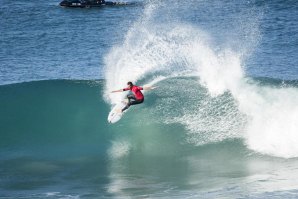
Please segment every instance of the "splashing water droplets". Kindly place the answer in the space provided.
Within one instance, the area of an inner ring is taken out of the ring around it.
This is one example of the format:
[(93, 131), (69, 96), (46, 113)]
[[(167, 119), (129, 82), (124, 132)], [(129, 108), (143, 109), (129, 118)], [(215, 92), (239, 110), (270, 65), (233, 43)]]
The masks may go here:
[[(163, 96), (158, 100), (158, 104), (152, 108), (159, 117), (159, 121), (167, 123), (180, 123), (188, 130), (187, 137), (188, 142), (197, 145), (221, 141), (225, 139), (242, 138), (250, 149), (266, 154), (283, 157), (298, 157), (298, 124), (296, 120), (298, 116), (297, 102), (298, 92), (296, 88), (284, 88), (262, 87), (247, 79), (243, 68), (246, 55), (251, 53), (259, 38), (258, 23), (258, 17), (251, 19), (245, 24), (241, 18), (241, 27), (235, 28), (236, 32), (231, 36), (242, 35), (250, 41), (243, 41), (238, 38), (228, 38), (224, 45), (218, 47), (211, 36), (204, 29), (192, 24), (166, 21), (165, 20), (157, 21), (155, 15), (159, 8), (150, 4), (146, 8), (143, 16), (129, 30), (123, 45), (115, 46), (105, 58), (106, 71), (105, 75), (106, 81), (105, 99), (114, 105), (123, 97), (123, 93), (110, 95), (109, 91), (113, 90), (125, 85), (127, 81), (147, 83), (149, 80), (155, 83), (161, 81), (164, 88), (159, 88), (157, 92), (161, 92)], [(195, 76), (196, 80), (190, 79), (178, 79), (187, 76)], [(240, 46), (238, 50), (230, 47), (236, 45)], [(154, 78), (164, 77), (159, 80)], [(231, 46), (227, 45), (231, 40)], [(164, 97), (168, 95), (172, 97)]]

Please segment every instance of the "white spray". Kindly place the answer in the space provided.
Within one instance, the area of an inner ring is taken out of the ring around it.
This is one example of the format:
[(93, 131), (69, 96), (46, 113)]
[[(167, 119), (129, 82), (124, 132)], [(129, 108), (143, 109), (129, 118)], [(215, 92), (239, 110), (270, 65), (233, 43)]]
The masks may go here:
[[(121, 94), (115, 94), (111, 95), (110, 91), (125, 85), (127, 81), (131, 81), (136, 82), (144, 79), (149, 76), (160, 78), (152, 81), (155, 82), (168, 77), (190, 74), (194, 76), (198, 76), (200, 80), (200, 84), (207, 88), (209, 94), (213, 97), (218, 97), (226, 92), (230, 93), (238, 105), (239, 111), (247, 116), (246, 125), (241, 129), (231, 131), (231, 125), (226, 118), (212, 127), (202, 126), (202, 124), (209, 124), (206, 119), (200, 116), (200, 107), (198, 107), (197, 114), (185, 112), (185, 115), (175, 120), (185, 125), (192, 135), (197, 133), (199, 129), (213, 129), (218, 130), (218, 126), (224, 129), (225, 134), (215, 136), (211, 136), (210, 141), (219, 141), (227, 138), (242, 137), (249, 148), (257, 152), (270, 155), (289, 158), (290, 157), (298, 157), (298, 108), (297, 104), (298, 98), (298, 90), (295, 88), (277, 88), (260, 86), (255, 83), (248, 83), (243, 68), (243, 63), (245, 51), (237, 53), (229, 47), (219, 50), (214, 47), (208, 34), (193, 25), (177, 23), (160, 23), (152, 22), (151, 17), (157, 9), (151, 4), (145, 9), (144, 16), (131, 27), (122, 46), (115, 46), (105, 58), (106, 72), (105, 76), (106, 80), (106, 87), (105, 98), (113, 104), (120, 100), (124, 96)], [(207, 143), (197, 140), (195, 144), (202, 144)], [(251, 35), (256, 35), (255, 31)], [(234, 116), (231, 113), (229, 117)]]

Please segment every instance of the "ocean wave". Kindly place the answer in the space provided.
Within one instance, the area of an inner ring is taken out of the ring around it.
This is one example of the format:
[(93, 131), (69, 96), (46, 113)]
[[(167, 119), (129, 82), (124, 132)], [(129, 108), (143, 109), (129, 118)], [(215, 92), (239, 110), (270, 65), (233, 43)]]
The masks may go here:
[[(253, 9), (236, 14), (235, 18), (242, 22), (239, 26), (235, 24), (231, 26), (231, 31), (238, 35), (244, 35), (243, 39), (232, 36), (221, 38), (220, 42), (215, 39), (218, 35), (211, 34), (206, 30), (198, 25), (183, 23), (176, 21), (165, 20), (159, 21), (156, 16), (168, 9), (175, 9), (175, 4), (169, 8), (159, 4), (148, 4), (142, 17), (130, 28), (122, 45), (113, 47), (105, 59), (105, 73), (106, 85), (104, 93), (105, 100), (113, 105), (124, 97), (124, 93), (111, 94), (110, 91), (125, 86), (126, 82), (132, 81), (138, 84), (148, 84), (157, 83), (160, 87), (156, 92), (161, 92), (157, 107), (160, 113), (156, 114), (159, 118), (163, 114), (165, 123), (180, 123), (187, 129), (187, 140), (196, 145), (236, 138), (243, 138), (248, 148), (259, 153), (281, 157), (289, 158), (298, 156), (298, 143), (296, 134), (298, 127), (295, 121), (298, 113), (296, 106), (298, 91), (296, 87), (284, 86), (261, 85), (258, 81), (250, 80), (245, 73), (245, 61), (255, 49), (260, 38), (259, 27), (259, 15)], [(194, 76), (198, 81), (179, 81), (179, 77)], [(161, 77), (163, 82), (172, 82), (165, 85), (154, 78)], [(175, 14), (171, 12), (164, 12), (170, 18)], [(243, 23), (242, 18), (249, 15), (249, 20)], [(175, 81), (170, 80), (175, 77)]]

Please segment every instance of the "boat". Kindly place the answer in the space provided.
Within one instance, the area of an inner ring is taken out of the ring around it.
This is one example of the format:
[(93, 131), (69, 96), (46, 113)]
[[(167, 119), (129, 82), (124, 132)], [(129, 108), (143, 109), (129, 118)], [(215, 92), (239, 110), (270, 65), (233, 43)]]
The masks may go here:
[(67, 7), (80, 8), (84, 8), (99, 7), (107, 5), (109, 6), (118, 5), (127, 5), (127, 3), (125, 2), (116, 2), (101, 0), (64, 0), (58, 4), (62, 7)]

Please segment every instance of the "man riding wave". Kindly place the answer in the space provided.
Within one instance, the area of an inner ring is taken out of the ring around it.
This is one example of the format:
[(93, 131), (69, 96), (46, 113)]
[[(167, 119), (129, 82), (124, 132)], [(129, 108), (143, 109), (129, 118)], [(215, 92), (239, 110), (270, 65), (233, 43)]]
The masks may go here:
[(144, 96), (141, 90), (151, 90), (156, 88), (157, 87), (145, 86), (147, 87), (142, 87), (134, 85), (133, 84), (132, 82), (128, 82), (127, 85), (129, 87), (113, 91), (112, 92), (112, 93), (119, 92), (128, 91), (128, 90), (132, 91), (133, 94), (128, 94), (127, 96), (128, 102), (127, 102), (125, 107), (121, 110), (119, 111), (123, 112), (128, 109), (131, 105), (135, 105), (140, 104), (144, 102)]

